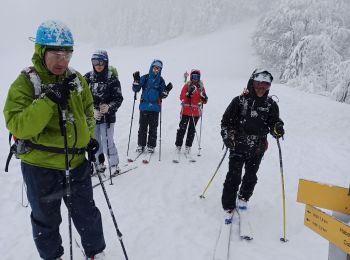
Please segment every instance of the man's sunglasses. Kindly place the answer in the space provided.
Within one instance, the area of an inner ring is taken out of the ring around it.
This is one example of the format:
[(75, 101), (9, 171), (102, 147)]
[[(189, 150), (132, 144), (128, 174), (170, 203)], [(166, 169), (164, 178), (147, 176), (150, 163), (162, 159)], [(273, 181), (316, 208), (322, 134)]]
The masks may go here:
[(72, 56), (72, 51), (47, 51), (47, 58), (57, 61), (65, 60), (66, 61), (70, 61), (70, 60)]

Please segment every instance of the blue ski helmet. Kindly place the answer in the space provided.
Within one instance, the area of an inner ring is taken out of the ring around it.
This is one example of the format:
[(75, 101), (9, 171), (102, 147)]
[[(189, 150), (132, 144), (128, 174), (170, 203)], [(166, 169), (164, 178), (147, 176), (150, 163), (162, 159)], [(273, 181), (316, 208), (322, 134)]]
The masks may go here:
[(91, 60), (101, 60), (105, 62), (108, 62), (108, 56), (107, 51), (103, 50), (99, 50), (95, 51), (92, 55)]
[(55, 20), (49, 20), (44, 22), (38, 27), (36, 35), (35, 42), (36, 44), (45, 46), (66, 47), (72, 47), (74, 46), (74, 42), (72, 34), (70, 30), (66, 25), (59, 21)]

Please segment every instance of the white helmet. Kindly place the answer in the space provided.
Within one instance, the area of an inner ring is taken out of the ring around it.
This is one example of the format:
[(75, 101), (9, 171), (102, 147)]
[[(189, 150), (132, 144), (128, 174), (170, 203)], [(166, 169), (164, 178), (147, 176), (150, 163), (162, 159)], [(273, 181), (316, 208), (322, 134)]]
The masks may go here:
[(250, 78), (256, 81), (260, 81), (265, 82), (272, 83), (273, 79), (273, 77), (271, 73), (268, 70), (264, 69), (255, 69), (252, 74)]

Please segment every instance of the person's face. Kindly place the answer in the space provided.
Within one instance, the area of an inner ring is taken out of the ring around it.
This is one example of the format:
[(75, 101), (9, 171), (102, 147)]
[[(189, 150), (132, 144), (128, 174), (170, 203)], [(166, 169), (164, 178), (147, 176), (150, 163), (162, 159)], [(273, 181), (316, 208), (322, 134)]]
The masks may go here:
[(264, 96), (266, 92), (270, 89), (271, 83), (266, 82), (262, 81), (255, 81), (254, 79), (253, 83), (253, 87), (257, 96), (260, 97)]
[(157, 75), (159, 73), (160, 69), (158, 66), (153, 66), (153, 69), (152, 70), (154, 75)]
[(55, 51), (51, 50), (45, 52), (44, 59), (46, 66), (49, 71), (55, 75), (63, 75), (68, 66), (69, 63), (72, 56), (72, 51), (61, 51), (63, 50)]
[(105, 62), (101, 60), (92, 60), (92, 65), (93, 65), (95, 70), (99, 73), (103, 71), (105, 67)]

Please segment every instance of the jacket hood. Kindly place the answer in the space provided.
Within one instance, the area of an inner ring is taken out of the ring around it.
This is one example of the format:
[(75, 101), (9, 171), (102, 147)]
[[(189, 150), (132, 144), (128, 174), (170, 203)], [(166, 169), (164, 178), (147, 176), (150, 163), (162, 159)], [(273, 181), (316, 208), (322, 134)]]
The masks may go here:
[(154, 60), (151, 64), (149, 70), (149, 74), (152, 75), (153, 75), (153, 67), (156, 66), (160, 68), (160, 70), (158, 74), (156, 74), (160, 76), (159, 77), (161, 76), (161, 72), (162, 72), (163, 65), (162, 61), (158, 60)]
[(109, 59), (107, 51), (103, 50), (97, 50), (92, 54), (91, 61), (94, 60), (99, 60), (104, 62), (105, 64), (104, 68), (101, 72), (97, 72), (94, 66), (93, 65), (93, 70), (97, 81), (106, 81), (108, 78), (109, 63)]
[[(159, 60), (154, 60), (151, 65), (149, 69), (149, 74), (147, 84), (148, 88), (149, 87), (159, 86), (161, 77), (162, 67), (163, 65), (161, 61)], [(158, 66), (160, 69), (157, 75), (154, 75), (153, 72), (153, 68), (154, 66)]]

